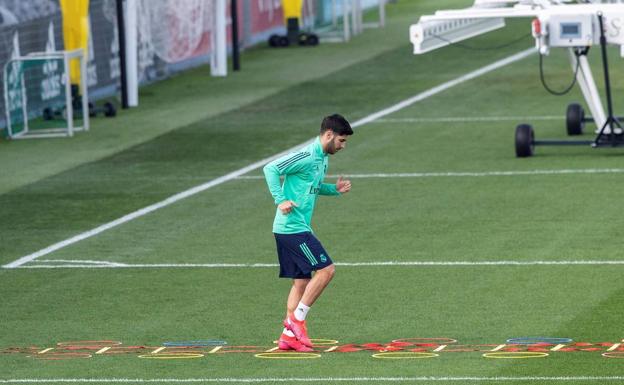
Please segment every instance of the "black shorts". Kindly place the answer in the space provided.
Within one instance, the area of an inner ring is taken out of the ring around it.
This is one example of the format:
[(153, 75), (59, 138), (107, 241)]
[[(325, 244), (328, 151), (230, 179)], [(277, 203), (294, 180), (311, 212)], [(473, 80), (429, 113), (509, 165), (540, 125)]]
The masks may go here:
[(280, 266), (280, 277), (302, 279), (311, 278), (311, 272), (327, 267), (333, 263), (330, 257), (321, 244), (314, 236), (311, 232), (305, 232), (293, 234), (280, 234), (274, 233)]

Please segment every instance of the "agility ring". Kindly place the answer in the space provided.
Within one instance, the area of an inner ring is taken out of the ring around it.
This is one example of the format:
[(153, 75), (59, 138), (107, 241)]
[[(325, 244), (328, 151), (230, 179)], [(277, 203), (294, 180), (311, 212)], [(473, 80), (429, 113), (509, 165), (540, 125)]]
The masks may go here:
[(483, 354), (483, 357), (493, 359), (522, 359), (539, 358), (543, 358), (549, 356), (549, 354), (544, 352), (489, 352)]
[(312, 359), (319, 358), (322, 356), (318, 353), (304, 352), (294, 352), (290, 353), (286, 352), (266, 352), (253, 355), (257, 358), (268, 359), (276, 359), (293, 360)]
[(145, 359), (159, 359), (163, 360), (184, 359), (191, 359), (204, 357), (204, 354), (198, 353), (188, 353), (183, 352), (179, 353), (162, 353), (150, 354), (140, 355), (137, 357)]
[(86, 341), (76, 341), (58, 342), (56, 346), (63, 347), (100, 347), (100, 348), (119, 345), (123, 345), (121, 341), (104, 340), (88, 340)]
[(44, 354), (27, 356), (39, 360), (60, 360), (81, 359), (87, 359), (92, 357), (92, 355), (88, 353), (48, 353)]
[(211, 339), (209, 340), (202, 340), (186, 341), (164, 342), (162, 346), (173, 347), (195, 347), (216, 346), (220, 346), (227, 345), (227, 342), (222, 340)]
[[(313, 346), (330, 346), (337, 345), (339, 341), (338, 340), (330, 339), (315, 338), (311, 338), (310, 340)], [(280, 341), (274, 339), (273, 343), (276, 344)]]
[(519, 338), (511, 338), (506, 341), (506, 343), (511, 344), (529, 345), (542, 343), (547, 344), (566, 344), (574, 341), (570, 338), (550, 337), (521, 337)]
[(452, 344), (457, 342), (457, 340), (452, 338), (445, 338), (443, 337), (439, 338), (435, 337), (431, 338), (421, 337), (415, 337), (413, 338), (405, 338), (392, 340), (392, 342), (407, 342), (415, 344), (436, 344), (440, 345), (445, 344)]
[(378, 353), (372, 355), (372, 357), (379, 359), (417, 359), (434, 358), (440, 356), (436, 353), (424, 352), (382, 352)]

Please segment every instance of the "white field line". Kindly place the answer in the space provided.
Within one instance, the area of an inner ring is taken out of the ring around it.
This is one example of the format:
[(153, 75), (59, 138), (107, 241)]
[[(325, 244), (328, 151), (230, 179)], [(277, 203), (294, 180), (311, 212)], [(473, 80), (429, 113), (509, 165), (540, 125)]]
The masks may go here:
[(514, 381), (531, 382), (548, 382), (552, 381), (563, 382), (594, 381), (624, 381), (624, 376), (499, 376), (495, 377), (447, 376), (422, 376), (418, 377), (317, 377), (271, 378), (267, 377), (263, 378), (158, 378), (149, 379), (135, 378), (58, 378), (54, 379), (36, 378), (12, 379), (0, 379), (0, 384), (33, 383), (173, 383), (274, 383), (305, 383), (316, 382), (323, 383), (346, 382), (370, 382), (374, 383), (387, 382), (506, 382)]
[[(624, 260), (573, 260), (551, 261), (525, 261), (499, 260), (497, 261), (386, 261), (364, 262), (339, 262), (335, 263), (336, 266), (345, 267), (368, 267), (391, 266), (503, 266), (575, 266), (598, 265), (624, 265)], [(275, 263), (174, 263), (150, 264), (130, 264), (110, 262), (104, 262), (100, 264), (86, 264), (81, 261), (61, 260), (57, 261), (53, 260), (47, 260), (50, 264), (33, 264), (20, 266), (17, 268), (30, 269), (78, 268), (274, 268), (280, 266)], [(59, 264), (53, 264), (57, 262), (62, 262)]]
[(379, 119), (385, 116), (398, 111), (409, 106), (455, 86), (483, 75), (512, 63), (523, 59), (536, 52), (535, 48), (530, 48), (481, 68), (435, 87), (416, 95), (388, 108), (372, 114), (358, 121), (359, 125), (363, 125)]
[(66, 260), (60, 259), (56, 260), (43, 260), (39, 259), (38, 262), (45, 263), (63, 263), (76, 264), (78, 263), (83, 265), (100, 266), (107, 267), (119, 265), (123, 265), (123, 263), (119, 263), (107, 261), (84, 260)]
[(300, 147), (296, 146), (284, 152), (259, 161), (238, 170), (212, 180), (208, 182), (194, 187), (169, 197), (164, 200), (135, 211), (117, 219), (49, 246), (45, 248), (20, 258), (10, 263), (2, 266), (4, 268), (15, 268), (32, 261), (38, 258), (88, 238), (92, 237), (105, 231), (135, 219), (189, 197), (213, 187), (219, 185), (260, 167), (274, 159)]
[(491, 117), (483, 116), (481, 117), (449, 117), (427, 118), (423, 117), (391, 118), (378, 119), (375, 123), (433, 123), (456, 122), (460, 123), (465, 122), (488, 122), (511, 121), (525, 122), (530, 121), (565, 120), (565, 116), (489, 116)]
[[(235, 171), (169, 197), (164, 200), (148, 206), (90, 230), (77, 235), (20, 258), (3, 266), (3, 268), (15, 268), (48, 254), (101, 233), (108, 230), (184, 199), (231, 180), (263, 166), (267, 163), (301, 147), (313, 139), (280, 153), (261, 160)], [(369, 115), (353, 123), (351, 127), (356, 128), (400, 110), (420, 101), (451, 88), (457, 85), (473, 79), (517, 61), (521, 60), (536, 52), (533, 47), (488, 65), (411, 97), (392, 106)]]
[[(355, 179), (376, 178), (418, 178), (441, 177), (485, 177), (508, 176), (522, 176), (545, 175), (559, 175), (582, 174), (615, 174), (624, 173), (624, 169), (618, 168), (613, 168), (597, 169), (593, 168), (591, 169), (563, 169), (541, 170), (492, 171), (476, 172), (431, 172), (409, 173), (378, 173), (356, 174), (341, 174), (342, 177)], [(236, 178), (240, 180), (258, 180), (265, 178), (260, 175), (246, 175)], [(327, 178), (337, 178), (339, 175), (328, 175)]]

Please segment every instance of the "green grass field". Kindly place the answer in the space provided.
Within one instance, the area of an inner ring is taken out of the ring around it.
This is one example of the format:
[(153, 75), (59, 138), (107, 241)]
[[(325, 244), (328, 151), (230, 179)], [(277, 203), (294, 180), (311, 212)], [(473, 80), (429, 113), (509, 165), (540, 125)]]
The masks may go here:
[[(141, 90), (141, 106), (110, 119), (96, 118), (91, 131), (66, 139), (0, 142), (0, 320), (0, 383), (308, 383), (313, 384), (406, 383), (599, 384), (624, 383), (624, 353), (621, 304), (624, 293), (623, 217), (618, 212), (624, 169), (624, 150), (581, 147), (537, 147), (534, 158), (517, 159), (514, 152), (514, 128), (519, 123), (533, 123), (538, 138), (565, 138), (566, 103), (583, 100), (577, 86), (567, 97), (549, 96), (539, 82), (538, 58), (534, 54), (440, 92), (363, 125), (361, 120), (428, 90), (532, 47), (532, 37), (499, 50), (473, 50), (455, 46), (414, 57), (407, 33), (408, 26), (437, 8), (469, 6), (473, 1), (403, 1), (388, 5), (388, 27), (367, 31), (348, 44), (276, 50), (261, 46), (242, 54), (243, 71), (219, 79), (210, 77), (208, 68), (199, 68)], [(315, 136), (323, 116), (338, 111), (358, 126), (345, 151), (331, 158), (329, 182), (344, 174), (354, 182), (352, 192), (340, 198), (320, 198), (312, 226), (337, 265), (337, 277), (308, 314), (310, 333), (319, 343), (317, 356), (255, 357), (275, 348), (290, 282), (278, 279), (277, 258), (271, 228), (275, 208), (258, 167), (121, 224), (113, 221), (284, 151)], [(473, 47), (498, 46), (528, 33), (528, 21), (522, 19), (500, 31), (464, 42)], [(554, 51), (546, 60), (547, 79), (554, 88), (563, 88), (573, 77), (564, 51)], [(622, 111), (624, 72), (618, 50), (609, 50), (616, 113)], [(550, 344), (510, 345), (508, 338), (547, 337)], [(161, 349), (165, 342), (216, 340), (202, 346)], [(598, 48), (590, 53), (596, 80), (603, 87)], [(594, 126), (587, 125), (583, 139), (593, 139)], [(55, 250), (35, 255), (53, 244)]]

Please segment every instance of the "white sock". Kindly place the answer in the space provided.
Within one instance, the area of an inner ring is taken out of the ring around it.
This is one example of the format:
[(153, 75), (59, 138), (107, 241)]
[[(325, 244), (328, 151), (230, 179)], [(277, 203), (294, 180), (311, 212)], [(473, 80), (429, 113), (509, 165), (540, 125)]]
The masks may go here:
[(284, 327), (283, 334), (285, 334), (290, 337), (295, 337), (294, 333), (291, 331), (285, 328)]
[(301, 302), (299, 302), (295, 311), (294, 312), (295, 319), (299, 321), (304, 321), (310, 308), (310, 307), (306, 305)]

